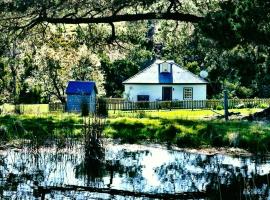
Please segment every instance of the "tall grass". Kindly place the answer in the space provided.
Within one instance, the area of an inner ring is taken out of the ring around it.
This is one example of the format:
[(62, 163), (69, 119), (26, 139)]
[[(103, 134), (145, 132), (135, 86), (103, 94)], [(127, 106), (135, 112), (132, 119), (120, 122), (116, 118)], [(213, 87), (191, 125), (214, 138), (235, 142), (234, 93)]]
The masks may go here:
[(81, 127), (82, 129), (82, 118), (76, 115), (65, 114), (61, 114), (35, 115), (31, 115), (10, 115), (0, 116), (0, 125), (1, 129), (0, 133), (0, 137), (4, 137), (8, 141), (18, 139), (28, 139), (32, 141), (36, 141), (38, 143), (43, 143), (47, 141), (45, 140), (52, 139), (59, 139), (69, 137), (77, 137), (77, 138), (82, 136)]
[(123, 142), (129, 142), (133, 143), (148, 139), (153, 141), (164, 142), (175, 144), (180, 147), (190, 147), (194, 148), (209, 147), (237, 147), (246, 149), (255, 152), (259, 151), (262, 152), (266, 152), (270, 150), (270, 125), (266, 123), (239, 121), (234, 121), (226, 122), (219, 120), (212, 121), (198, 120), (167, 119), (154, 119), (146, 118), (142, 119), (130, 118), (121, 118), (117, 119), (111, 119), (106, 127), (104, 132), (107, 137), (117, 138), (121, 138)]

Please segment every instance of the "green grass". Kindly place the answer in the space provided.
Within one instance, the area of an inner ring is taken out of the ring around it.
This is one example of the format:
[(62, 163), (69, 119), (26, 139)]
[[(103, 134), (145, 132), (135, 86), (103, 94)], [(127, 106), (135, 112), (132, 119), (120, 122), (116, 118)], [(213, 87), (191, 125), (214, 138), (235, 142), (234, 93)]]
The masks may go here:
[[(227, 122), (223, 120), (212, 120), (217, 114), (209, 110), (173, 110), (171, 111), (142, 111), (133, 113), (131, 112), (118, 112), (116, 113), (110, 112), (104, 132), (105, 137), (119, 138), (124, 142), (135, 143), (147, 140), (154, 142), (164, 142), (176, 145), (180, 147), (190, 147), (194, 148), (209, 147), (240, 147), (255, 152), (257, 151), (266, 152), (270, 150), (270, 124), (266, 123), (252, 122), (236, 120), (231, 120)], [(45, 113), (41, 114), (0, 115), (0, 143), (16, 139), (25, 139), (34, 140), (41, 144), (48, 139), (75, 138), (82, 138), (82, 127), (83, 121), (80, 115), (65, 113), (56, 113), (54, 114)], [(250, 115), (260, 109), (238, 109), (229, 111), (238, 112), (242, 115)], [(221, 114), (224, 111), (215, 111)]]
[(253, 152), (266, 152), (270, 150), (270, 124), (265, 123), (242, 121), (237, 121), (237, 120), (226, 122), (219, 120), (194, 120), (172, 119), (154, 119), (146, 118), (142, 119), (132, 118), (119, 118), (115, 119), (110, 119), (108, 124), (104, 132), (107, 137), (118, 138), (122, 139), (123, 142), (135, 143), (144, 140), (151, 140), (157, 142), (166, 142), (174, 144), (180, 147), (190, 147), (194, 148), (209, 147), (237, 147), (249, 150)]
[(35, 140), (40, 143), (45, 142), (46, 139), (54, 139), (66, 137), (76, 137), (78, 138), (82, 136), (81, 126), (82, 122), (82, 118), (80, 116), (71, 114), (44, 114), (40, 115), (28, 114), (24, 114), (22, 115), (10, 115), (0, 116), (0, 138), (3, 141), (8, 141), (16, 139), (26, 139)]
[[(214, 112), (210, 110), (205, 110), (199, 109), (201, 110), (182, 109), (179, 109), (177, 110), (170, 110), (172, 111), (164, 110), (157, 111), (155, 110), (143, 110), (134, 112), (126, 111), (115, 111), (117, 112), (111, 111), (109, 113), (109, 117), (112, 118), (120, 117), (124, 117), (145, 118), (143, 117), (151, 118), (174, 119), (192, 119), (190, 120), (199, 119), (201, 120), (206, 119), (210, 119), (216, 116), (225, 114), (223, 110), (214, 110)], [(233, 112), (235, 113), (240, 112), (240, 114), (246, 116), (262, 110), (262, 109), (253, 108), (251, 109), (230, 109), (229, 112)]]

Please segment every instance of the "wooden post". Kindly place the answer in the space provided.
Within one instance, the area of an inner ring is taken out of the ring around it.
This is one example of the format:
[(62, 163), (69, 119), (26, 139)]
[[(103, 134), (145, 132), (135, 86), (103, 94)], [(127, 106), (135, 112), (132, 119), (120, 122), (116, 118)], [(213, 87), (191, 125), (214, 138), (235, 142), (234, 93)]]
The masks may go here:
[(228, 109), (228, 94), (226, 88), (224, 91), (224, 115), (226, 122), (229, 118), (227, 117), (229, 116)]

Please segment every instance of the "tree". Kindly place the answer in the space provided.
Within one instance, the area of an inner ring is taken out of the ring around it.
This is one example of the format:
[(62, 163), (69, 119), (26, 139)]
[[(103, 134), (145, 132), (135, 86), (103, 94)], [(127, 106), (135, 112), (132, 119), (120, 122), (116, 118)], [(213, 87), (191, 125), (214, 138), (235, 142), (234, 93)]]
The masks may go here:
[(152, 19), (159, 19), (174, 20), (190, 22), (199, 22), (202, 18), (193, 14), (186, 13), (185, 6), (182, 6), (186, 1), (174, 0), (115, 0), (111, 1), (103, 0), (98, 1), (94, 0), (90, 0), (78, 1), (74, 0), (70, 1), (48, 0), (14, 0), (1, 2), (0, 6), (1, 28), (6, 31), (28, 30), (38, 25), (42, 26), (46, 26), (46, 23), (59, 24), (59, 23), (66, 24), (89, 24), (106, 23), (111, 25), (113, 34), (114, 30), (114, 22), (147, 20)]
[(225, 1), (220, 3), (220, 10), (213, 12), (209, 12), (205, 18), (198, 24), (200, 29), (197, 29), (203, 36), (212, 39), (214, 44), (213, 46), (221, 52), (222, 60), (224, 61), (219, 68), (221, 71), (224, 67), (228, 69), (222, 72), (228, 76), (223, 77), (230, 81), (229, 86), (233, 91), (235, 96), (242, 97), (252, 97), (256, 96), (263, 97), (270, 97), (270, 91), (266, 88), (270, 88), (269, 79), (270, 81), (269, 70), (269, 60), (270, 56), (269, 52), (270, 48), (270, 18), (269, 14), (270, 10), (270, 2), (262, 0), (239, 0), (235, 1)]
[(217, 41), (224, 47), (230, 48), (239, 44), (249, 43), (253, 44), (270, 46), (270, 25), (269, 27), (270, 17), (269, 15), (270, 11), (270, 2), (267, 0), (237, 0), (235, 1), (225, 1), (219, 4), (221, 8), (219, 11), (209, 13), (200, 24), (201, 29), (205, 35)]

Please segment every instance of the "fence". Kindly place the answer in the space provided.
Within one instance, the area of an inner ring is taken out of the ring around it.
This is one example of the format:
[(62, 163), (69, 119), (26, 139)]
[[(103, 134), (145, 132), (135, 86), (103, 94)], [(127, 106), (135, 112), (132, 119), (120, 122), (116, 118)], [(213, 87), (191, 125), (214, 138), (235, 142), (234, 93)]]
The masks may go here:
[[(224, 103), (223, 99), (219, 100), (205, 100), (183, 101), (158, 101), (150, 102), (146, 101), (136, 102), (126, 101), (123, 99), (105, 99), (106, 108), (109, 110), (125, 110), (129, 111), (138, 110), (148, 110), (171, 109), (215, 109), (220, 110), (218, 109), (223, 109), (223, 105)], [(20, 104), (16, 105), (6, 104), (0, 106), (0, 114), (3, 113), (37, 113), (60, 112), (65, 112), (65, 106), (61, 103), (51, 103), (49, 104)], [(263, 99), (256, 98), (252, 99), (228, 99), (228, 106), (230, 109), (235, 108), (265, 108), (270, 106), (270, 99)]]
[[(106, 105), (108, 110), (147, 110), (170, 109), (223, 109), (224, 102), (223, 98), (222, 100), (194, 100), (172, 101), (153, 101), (155, 102), (144, 101), (136, 102), (126, 101), (123, 99), (106, 99)], [(229, 99), (228, 102), (228, 107), (232, 109), (233, 108), (264, 108), (269, 106), (270, 104), (270, 99), (260, 99), (254, 98), (256, 99)]]
[(65, 105), (59, 102), (55, 103), (49, 103), (49, 111), (52, 112), (64, 112), (65, 110)]
[(48, 104), (15, 104), (17, 105), (9, 104), (2, 104), (4, 105), (0, 106), (0, 111), (3, 113), (15, 113), (20, 114), (24, 113), (26, 114), (35, 113), (39, 114), (43, 113), (47, 113), (49, 112), (49, 108)]

